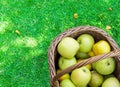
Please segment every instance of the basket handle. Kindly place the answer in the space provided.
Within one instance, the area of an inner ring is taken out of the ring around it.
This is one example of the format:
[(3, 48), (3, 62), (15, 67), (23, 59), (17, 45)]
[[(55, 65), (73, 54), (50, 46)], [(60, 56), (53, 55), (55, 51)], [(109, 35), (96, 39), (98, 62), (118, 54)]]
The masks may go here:
[(100, 60), (110, 57), (115, 57), (120, 56), (120, 49), (116, 49), (118, 50), (114, 50), (108, 53), (103, 54), (89, 58), (84, 60), (84, 61), (76, 63), (76, 64), (69, 67), (64, 70), (63, 70), (55, 76), (54, 77), (52, 81), (54, 85), (55, 81), (57, 81), (58, 79), (58, 78), (67, 73), (70, 73), (71, 71), (84, 65), (92, 63), (97, 61)]

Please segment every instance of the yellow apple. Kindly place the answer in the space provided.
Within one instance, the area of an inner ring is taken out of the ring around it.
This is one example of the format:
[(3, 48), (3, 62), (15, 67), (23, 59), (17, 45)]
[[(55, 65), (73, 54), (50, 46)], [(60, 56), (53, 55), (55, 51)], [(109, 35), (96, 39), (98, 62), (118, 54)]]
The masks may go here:
[(91, 52), (88, 52), (88, 55), (91, 57), (95, 56), (95, 55), (93, 51), (89, 51)]
[[(70, 75), (68, 73), (63, 75), (57, 80), (61, 81), (65, 79), (69, 79), (70, 77)], [(57, 71), (57, 74), (61, 72), (61, 70), (59, 68)]]
[(97, 42), (93, 45), (93, 51), (95, 55), (97, 55), (107, 53), (111, 51), (111, 49), (110, 45), (107, 41), (103, 40), (101, 40)]

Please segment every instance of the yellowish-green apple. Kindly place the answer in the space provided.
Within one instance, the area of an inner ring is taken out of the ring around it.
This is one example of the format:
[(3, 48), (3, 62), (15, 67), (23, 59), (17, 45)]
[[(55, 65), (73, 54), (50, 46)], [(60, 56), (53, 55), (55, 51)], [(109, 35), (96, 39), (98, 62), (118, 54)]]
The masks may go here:
[(80, 68), (78, 68), (72, 71), (71, 75), (71, 79), (73, 83), (74, 83), (76, 87), (87, 87), (87, 85), (89, 82), (91, 78), (91, 73), (89, 69), (84, 66)]
[(91, 51), (92, 48), (94, 43), (94, 39), (92, 35), (88, 34), (81, 34), (77, 39), (78, 43), (79, 41), (80, 47), (80, 52), (86, 52), (86, 53), (90, 51)]
[(101, 87), (120, 87), (120, 85), (119, 80), (115, 77), (111, 77), (107, 79), (103, 82), (103, 83)]
[(76, 58), (75, 57), (68, 59), (69, 58), (60, 57), (58, 61), (58, 65), (61, 70), (65, 69), (77, 63)]
[(100, 87), (102, 84), (104, 79), (103, 76), (95, 71), (91, 71), (91, 79), (89, 83), (89, 86), (92, 87)]
[(102, 60), (97, 61), (95, 64), (95, 70), (99, 73), (103, 75), (108, 75), (114, 72), (116, 65), (115, 59), (111, 57), (110, 58), (106, 58)]
[(60, 87), (76, 87), (72, 82), (70, 79), (65, 79), (60, 82)]
[(59, 43), (57, 47), (57, 50), (60, 55), (66, 58), (73, 58), (79, 49), (79, 44), (74, 38), (70, 37), (66, 37), (62, 39)]

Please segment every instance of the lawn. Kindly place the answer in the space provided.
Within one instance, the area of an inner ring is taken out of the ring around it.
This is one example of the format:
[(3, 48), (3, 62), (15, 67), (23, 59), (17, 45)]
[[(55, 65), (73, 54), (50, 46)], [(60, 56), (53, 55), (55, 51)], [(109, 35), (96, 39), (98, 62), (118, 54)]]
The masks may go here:
[[(49, 81), (50, 77), (49, 74), (48, 61), (47, 52), (50, 44), (53, 39), (59, 34), (66, 30), (74, 27), (86, 25), (87, 26), (95, 26), (100, 28), (106, 31), (117, 43), (120, 47), (120, 0), (0, 0), (0, 87), (50, 87)], [(75, 18), (74, 17), (75, 12), (78, 16), (79, 17)]]

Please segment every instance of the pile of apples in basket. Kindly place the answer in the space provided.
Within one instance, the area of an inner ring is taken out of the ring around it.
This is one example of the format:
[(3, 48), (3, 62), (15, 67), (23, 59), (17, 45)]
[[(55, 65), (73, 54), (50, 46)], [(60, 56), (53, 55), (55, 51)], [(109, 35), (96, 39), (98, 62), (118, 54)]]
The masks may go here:
[[(93, 62), (92, 64), (88, 64), (79, 68), (73, 70), (72, 72), (65, 74), (59, 78), (60, 86), (61, 87), (120, 87), (120, 83), (118, 79), (114, 76), (113, 72), (115, 71), (116, 66), (116, 62), (114, 58), (110, 57), (111, 58), (106, 58), (102, 60), (98, 60), (97, 62)], [(76, 38), (68, 37), (64, 37), (59, 43), (57, 47), (57, 50), (60, 55), (58, 62), (59, 69), (58, 67), (57, 72), (58, 73), (67, 68), (70, 67), (70, 66), (82, 61), (85, 59), (102, 54), (110, 52), (111, 50), (110, 44), (106, 41), (104, 40), (100, 40), (96, 42), (93, 36), (89, 34), (81, 34), (78, 38), (74, 39)]]

